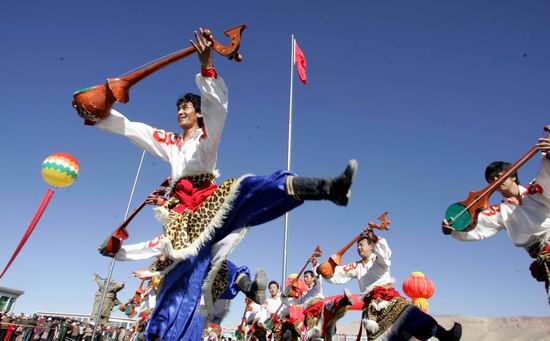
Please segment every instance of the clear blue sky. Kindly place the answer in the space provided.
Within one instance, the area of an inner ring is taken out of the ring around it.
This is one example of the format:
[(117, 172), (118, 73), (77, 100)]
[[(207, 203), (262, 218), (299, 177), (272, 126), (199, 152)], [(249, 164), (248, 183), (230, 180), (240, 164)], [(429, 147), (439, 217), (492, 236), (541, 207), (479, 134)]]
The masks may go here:
[[(218, 165), (224, 178), (248, 173), (267, 174), (286, 166), (290, 36), (294, 32), (308, 60), (309, 86), (295, 84), (293, 170), (304, 175), (335, 175), (342, 170), (347, 159), (356, 158), (361, 164), (349, 208), (336, 207), (329, 203), (310, 202), (290, 213), (289, 271), (298, 271), (318, 243), (328, 257), (351, 239), (368, 221), (389, 210), (393, 228), (384, 234), (394, 251), (392, 271), (398, 288), (411, 271), (422, 271), (436, 283), (437, 291), (430, 301), (432, 313), (482, 316), (549, 315), (543, 285), (530, 278), (527, 252), (513, 246), (504, 232), (485, 242), (463, 243), (442, 235), (439, 225), (447, 205), (465, 198), (468, 191), (484, 188), (483, 170), (488, 162), (500, 159), (514, 161), (534, 144), (549, 120), (550, 56), (550, 4), (545, 1), (430, 1), (250, 1), (226, 2), (142, 1), (46, 2), (2, 1), (0, 13), (0, 84), (2, 165), (0, 179), (1, 267), (7, 262), (48, 187), (40, 177), (40, 164), (48, 154), (64, 151), (75, 155), (81, 163), (81, 176), (70, 189), (58, 189), (36, 230), (0, 285), (25, 290), (14, 310), (29, 313), (39, 310), (90, 313), (96, 287), (92, 273), (107, 274), (110, 260), (99, 255), (96, 248), (123, 218), (141, 151), (125, 139), (85, 126), (70, 106), (72, 91), (104, 81), (187, 45), (194, 29), (209, 26), (221, 41), (222, 30), (246, 22), (242, 45), (244, 60), (240, 65), (217, 57), (214, 62), (230, 89), (230, 111), (219, 152)], [(175, 99), (184, 92), (195, 90), (194, 77), (199, 63), (193, 56), (155, 74), (132, 88), (130, 104), (116, 106), (130, 118), (176, 132)], [(230, 258), (236, 263), (265, 268), (270, 278), (281, 279), (283, 219), (253, 229)], [(168, 165), (147, 155), (133, 207), (169, 173)], [(161, 232), (149, 208), (130, 225), (130, 242), (143, 241)], [(119, 299), (127, 300), (139, 283), (128, 274), (147, 263), (116, 263), (114, 279), (128, 283)], [(540, 162), (533, 160), (520, 171), (524, 183), (535, 177)], [(227, 322), (236, 322), (243, 311), (241, 296), (235, 301)], [(325, 285), (325, 295), (340, 293), (343, 287)], [(358, 258), (352, 248), (345, 257), (346, 262)], [(357, 293), (357, 284), (348, 285)]]

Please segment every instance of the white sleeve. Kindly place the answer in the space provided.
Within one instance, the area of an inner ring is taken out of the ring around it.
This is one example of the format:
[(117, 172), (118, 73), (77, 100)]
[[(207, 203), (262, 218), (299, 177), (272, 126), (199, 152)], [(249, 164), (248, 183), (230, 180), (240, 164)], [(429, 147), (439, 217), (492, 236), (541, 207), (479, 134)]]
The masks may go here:
[(124, 245), (120, 249), (115, 256), (115, 259), (119, 261), (132, 261), (149, 259), (158, 256), (162, 255), (164, 252), (164, 244), (162, 241), (163, 237), (158, 237), (154, 239), (149, 241), (132, 244)]
[(333, 276), (330, 278), (326, 278), (327, 282), (335, 284), (342, 284), (347, 282), (354, 278), (358, 278), (358, 265), (356, 261), (355, 263), (351, 263), (344, 266), (336, 266), (334, 272)]
[(269, 314), (268, 308), (266, 303), (264, 303), (260, 308), (260, 310), (257, 316), (260, 323), (261, 321), (262, 323), (270, 317)]
[(322, 276), (318, 276), (320, 277), (316, 277), (314, 286), (303, 296), (302, 296), (301, 300), (300, 300), (302, 304), (307, 302), (310, 299), (319, 295), (322, 295)]
[(121, 113), (111, 108), (111, 114), (105, 119), (95, 125), (98, 129), (128, 137), (134, 144), (152, 154), (168, 162), (169, 162), (170, 148), (175, 147), (175, 137), (173, 133), (171, 133), (156, 129), (143, 123), (130, 121)]
[(391, 265), (391, 256), (392, 252), (387, 242), (384, 238), (379, 238), (377, 242), (375, 243), (374, 244), (373, 251), (376, 256), (376, 262), (380, 264), (382, 266), (388, 269)]
[(535, 183), (541, 186), (543, 189), (542, 196), (543, 194), (546, 198), (550, 199), (550, 161), (547, 157), (543, 156), (541, 162), (541, 167), (539, 173), (535, 179)]
[(282, 297), (282, 300), (285, 304), (290, 305), (298, 305), (302, 303), (301, 299), (297, 299), (293, 297)]
[(504, 224), (501, 212), (501, 206), (506, 205), (504, 204), (493, 206), (490, 208), (479, 213), (478, 216), (477, 225), (471, 230), (467, 232), (453, 231), (451, 234), (455, 239), (465, 241), (474, 241), (486, 239), (491, 237), (504, 228)]
[(216, 78), (208, 77), (203, 77), (200, 73), (196, 77), (196, 84), (201, 93), (201, 110), (203, 117), (206, 133), (206, 140), (211, 142), (214, 145), (218, 145), (221, 137), (228, 111), (228, 92), (225, 83), (221, 77)]

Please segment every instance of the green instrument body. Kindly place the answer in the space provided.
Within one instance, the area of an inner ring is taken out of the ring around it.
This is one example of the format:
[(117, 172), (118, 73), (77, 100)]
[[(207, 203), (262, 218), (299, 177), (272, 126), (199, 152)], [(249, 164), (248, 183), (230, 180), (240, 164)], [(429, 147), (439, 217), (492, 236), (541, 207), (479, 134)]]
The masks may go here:
[(467, 229), (472, 225), (472, 218), (470, 214), (467, 210), (461, 215), (456, 218), (460, 213), (466, 209), (466, 206), (460, 203), (455, 203), (448, 207), (445, 213), (445, 220), (453, 223), (449, 224), (454, 230), (463, 232)]

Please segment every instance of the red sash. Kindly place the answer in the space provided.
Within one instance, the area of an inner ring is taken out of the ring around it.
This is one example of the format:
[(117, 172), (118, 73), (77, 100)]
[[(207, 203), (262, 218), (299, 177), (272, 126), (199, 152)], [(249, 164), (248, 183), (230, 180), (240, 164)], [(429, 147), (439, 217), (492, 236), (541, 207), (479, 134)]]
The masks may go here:
[(178, 181), (173, 190), (172, 195), (179, 200), (179, 204), (174, 207), (173, 211), (181, 214), (187, 209), (194, 211), (217, 189), (217, 185), (213, 182), (208, 180), (203, 182), (198, 186), (195, 187), (191, 181), (187, 178), (183, 178)]

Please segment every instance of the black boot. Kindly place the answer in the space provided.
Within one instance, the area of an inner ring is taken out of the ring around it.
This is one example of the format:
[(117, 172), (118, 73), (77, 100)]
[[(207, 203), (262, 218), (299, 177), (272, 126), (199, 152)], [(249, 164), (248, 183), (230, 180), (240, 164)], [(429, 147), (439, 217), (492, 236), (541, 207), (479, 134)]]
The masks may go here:
[(439, 325), (437, 325), (437, 329), (435, 337), (439, 339), (441, 341), (459, 341), (462, 335), (462, 328), (461, 324), (455, 322), (453, 326), (450, 330), (446, 330), (442, 327)]
[(351, 306), (353, 303), (352, 293), (346, 288), (344, 288), (344, 297), (339, 300), (339, 305), (342, 307), (347, 306)]
[(343, 206), (347, 205), (351, 194), (350, 189), (353, 180), (357, 170), (358, 165), (356, 160), (350, 160), (344, 172), (340, 175), (334, 178), (316, 178), (298, 177), (288, 176), (286, 182), (286, 190), (289, 195), (293, 196), (298, 200), (329, 200), (333, 202), (337, 205)]
[(267, 277), (265, 272), (261, 269), (257, 269), (254, 282), (244, 273), (238, 276), (236, 281), (237, 285), (242, 292), (250, 299), (256, 303), (261, 305), (265, 302), (266, 296), (265, 292), (267, 285)]

